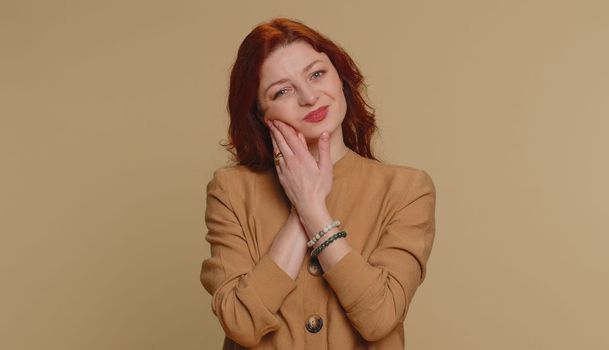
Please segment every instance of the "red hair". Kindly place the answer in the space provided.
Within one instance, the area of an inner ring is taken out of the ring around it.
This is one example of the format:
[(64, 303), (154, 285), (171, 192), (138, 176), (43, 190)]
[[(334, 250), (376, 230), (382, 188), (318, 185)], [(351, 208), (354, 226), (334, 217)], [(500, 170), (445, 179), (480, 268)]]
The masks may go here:
[(370, 142), (373, 134), (377, 129), (374, 110), (363, 98), (366, 88), (363, 77), (355, 63), (343, 49), (324, 36), (300, 22), (284, 18), (278, 18), (258, 25), (244, 39), (240, 46), (231, 73), (227, 109), (230, 115), (229, 142), (223, 145), (232, 153), (236, 162), (255, 171), (264, 171), (274, 167), (271, 136), (263, 121), (257, 105), (257, 95), (260, 79), (260, 70), (265, 59), (279, 46), (285, 46), (297, 40), (305, 41), (317, 51), (325, 53), (330, 59), (343, 83), (343, 89), (347, 105), (345, 118), (342, 123), (343, 138), (345, 145), (362, 156), (376, 160), (371, 151)]

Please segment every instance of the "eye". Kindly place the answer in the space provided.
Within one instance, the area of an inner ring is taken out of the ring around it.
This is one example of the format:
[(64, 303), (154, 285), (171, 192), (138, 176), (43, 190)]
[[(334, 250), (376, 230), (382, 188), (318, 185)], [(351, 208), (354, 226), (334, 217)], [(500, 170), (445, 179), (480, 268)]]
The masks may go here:
[(324, 70), (320, 70), (315, 72), (312, 74), (312, 77), (317, 78), (321, 77), (326, 71)]
[(277, 92), (274, 94), (273, 99), (275, 99), (283, 95), (287, 89), (286, 88), (282, 88), (284, 89), (281, 89)]

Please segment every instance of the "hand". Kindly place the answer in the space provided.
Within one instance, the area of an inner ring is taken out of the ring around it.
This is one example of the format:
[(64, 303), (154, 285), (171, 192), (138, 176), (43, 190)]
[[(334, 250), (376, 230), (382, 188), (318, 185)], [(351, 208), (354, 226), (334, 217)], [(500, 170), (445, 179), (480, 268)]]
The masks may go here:
[(316, 161), (308, 150), (306, 141), (302, 133), (298, 132), (291, 126), (278, 120), (272, 122), (267, 122), (270, 130), (273, 144), (274, 154), (281, 152), (283, 156), (276, 167), (278, 176), (283, 189), (297, 211), (301, 214), (306, 210), (322, 204), (325, 206), (325, 199), (332, 189), (333, 169), (330, 154), (329, 138), (326, 131), (318, 139), (319, 161)]

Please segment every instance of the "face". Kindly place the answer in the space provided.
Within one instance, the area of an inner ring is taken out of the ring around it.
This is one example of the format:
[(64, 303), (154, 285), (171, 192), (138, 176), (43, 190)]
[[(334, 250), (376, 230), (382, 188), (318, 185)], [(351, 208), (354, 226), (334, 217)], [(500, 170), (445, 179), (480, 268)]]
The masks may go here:
[[(342, 82), (335, 68), (326, 54), (318, 52), (306, 42), (296, 41), (284, 47), (280, 47), (271, 53), (262, 64), (260, 75), (260, 82), (258, 90), (258, 104), (265, 121), (277, 119), (290, 125), (303, 134), (309, 143), (317, 140), (323, 131), (328, 131), (333, 138), (339, 136), (342, 140), (342, 132), (341, 125), (346, 112), (346, 102), (342, 87)], [(321, 107), (327, 107), (327, 113), (322, 120), (306, 118), (309, 113)]]

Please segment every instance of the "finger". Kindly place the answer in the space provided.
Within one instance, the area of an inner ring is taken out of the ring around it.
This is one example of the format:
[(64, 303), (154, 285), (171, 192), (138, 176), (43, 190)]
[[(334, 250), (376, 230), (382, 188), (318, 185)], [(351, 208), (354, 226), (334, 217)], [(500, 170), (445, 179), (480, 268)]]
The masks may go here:
[(300, 146), (300, 141), (296, 131), (291, 125), (282, 122), (278, 120), (275, 120), (277, 128), (280, 131), (286, 142), (289, 146), (294, 154), (303, 154), (303, 151), (307, 149)]
[(272, 142), (272, 146), (273, 150), (272, 151), (274, 156), (279, 150), (278, 147), (276, 143), (275, 138), (272, 132), (270, 134)]
[(278, 147), (272, 125), (273, 125), (271, 121), (266, 121), (265, 123), (268, 129), (270, 137), (271, 137), (273, 149), (273, 155), (274, 155), (278, 152), (280, 152), (279, 147)]
[(279, 163), (275, 161), (275, 156), (279, 151), (274, 137), (271, 133), (271, 137), (273, 148), (273, 152), (272, 150), (273, 156), (273, 160), (276, 168), (278, 172), (281, 170), (281, 159), (279, 159)]
[(307, 147), (308, 150), (308, 146), (306, 140), (304, 136), (301, 132), (298, 132), (298, 136), (301, 141), (303, 145), (303, 146)]
[(328, 132), (323, 132), (318, 140), (319, 160), (319, 168), (322, 173), (326, 171), (332, 171), (332, 163), (330, 153), (330, 148), (329, 137)]
[(276, 144), (279, 150), (283, 154), (284, 158), (293, 156), (294, 153), (288, 144), (280, 131), (272, 122), (269, 123), (271, 130), (273, 136), (274, 136)]

